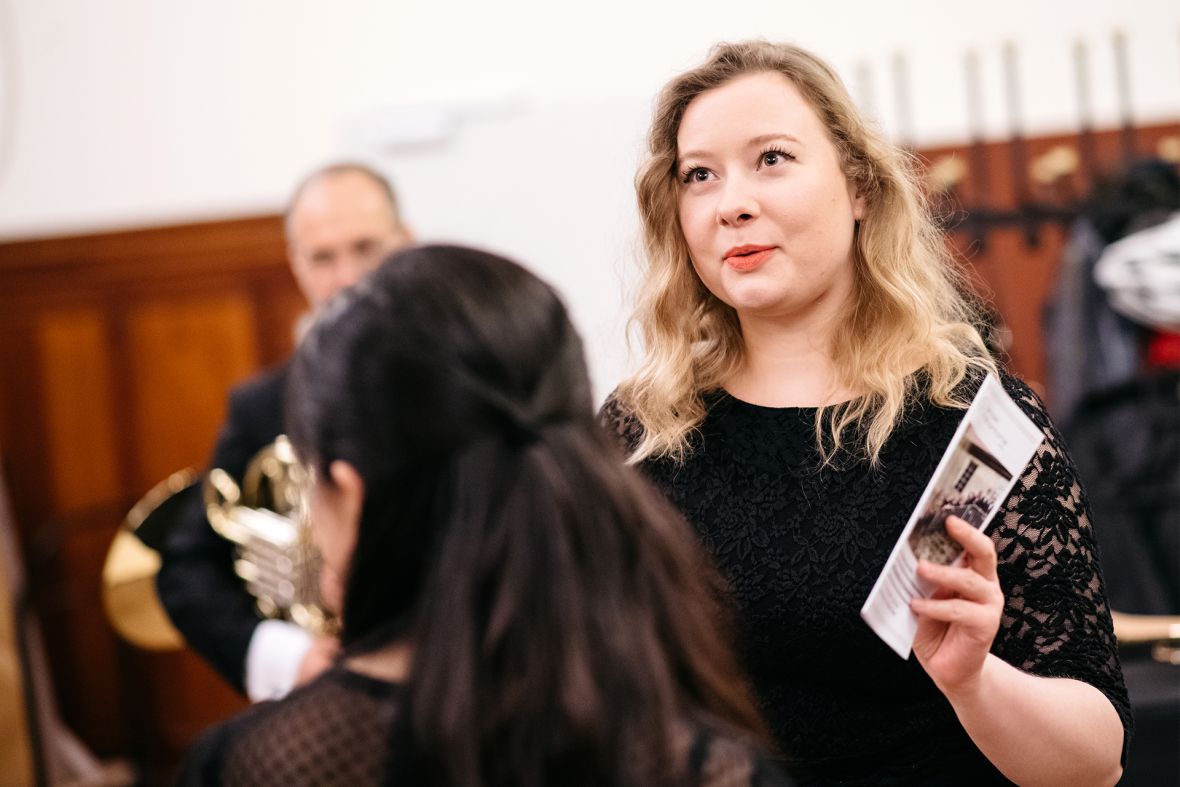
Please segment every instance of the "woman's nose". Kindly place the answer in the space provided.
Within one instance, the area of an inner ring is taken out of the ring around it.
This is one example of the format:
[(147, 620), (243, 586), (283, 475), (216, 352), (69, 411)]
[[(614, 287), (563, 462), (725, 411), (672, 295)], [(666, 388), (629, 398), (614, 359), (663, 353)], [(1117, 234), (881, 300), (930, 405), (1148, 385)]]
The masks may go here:
[(752, 189), (742, 178), (733, 178), (726, 182), (719, 199), (717, 214), (718, 222), (724, 226), (738, 226), (751, 220), (758, 215), (758, 204)]

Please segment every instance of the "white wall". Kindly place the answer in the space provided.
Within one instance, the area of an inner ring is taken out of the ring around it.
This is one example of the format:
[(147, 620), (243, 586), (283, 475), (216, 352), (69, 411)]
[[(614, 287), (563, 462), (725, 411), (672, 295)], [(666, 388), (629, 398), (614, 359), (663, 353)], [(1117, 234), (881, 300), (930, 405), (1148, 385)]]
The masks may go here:
[[(992, 0), (967, 4), (935, 0), (803, 4), (771, 0), (605, 0), (578, 4), (533, 0), (486, 3), (258, 0), (106, 0), (0, 0), (0, 239), (277, 211), (300, 173), (337, 156), (362, 157), (391, 173), (419, 235), (484, 245), (524, 260), (564, 291), (590, 344), (592, 369), (601, 394), (626, 365), (622, 345), (623, 286), (632, 279), (635, 225), (631, 184), (653, 94), (667, 77), (698, 61), (716, 40), (757, 36), (799, 42), (831, 60), (891, 134), (899, 132), (889, 65), (896, 51), (909, 57), (913, 140), (924, 145), (968, 138), (961, 61), (966, 48), (981, 54), (987, 134), (999, 138), (1007, 129), (999, 51), (1006, 40), (1019, 47), (1026, 128), (1033, 133), (1071, 129), (1077, 113), (1071, 47), (1078, 38), (1091, 45), (1092, 107), (1098, 126), (1116, 125), (1118, 116), (1110, 35), (1118, 27), (1128, 36), (1134, 115), (1140, 123), (1180, 118), (1180, 7), (1172, 0)], [(432, 144), (405, 145), (416, 123), (450, 129)], [(870, 95), (859, 73), (862, 62), (873, 69)]]

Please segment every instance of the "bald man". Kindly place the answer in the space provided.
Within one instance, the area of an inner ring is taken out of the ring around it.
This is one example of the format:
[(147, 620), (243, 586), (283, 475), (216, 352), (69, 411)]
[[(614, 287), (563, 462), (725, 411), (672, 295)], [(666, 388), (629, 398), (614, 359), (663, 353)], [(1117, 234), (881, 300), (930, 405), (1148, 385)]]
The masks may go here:
[[(157, 587), (165, 609), (190, 646), (205, 658), (230, 683), (255, 701), (280, 697), (328, 666), (338, 644), (331, 638), (315, 638), (294, 624), (261, 618), (250, 595), (233, 570), (233, 545), (215, 533), (206, 519), (198, 490), (193, 490), (185, 516), (177, 522), (164, 549)], [(285, 215), (285, 231), (292, 274), (310, 307), (309, 317), (340, 290), (358, 281), (389, 253), (411, 242), (412, 236), (400, 217), (396, 197), (387, 180), (371, 169), (357, 164), (337, 164), (313, 172), (296, 188)], [(227, 420), (220, 432), (210, 467), (220, 467), (240, 481), (250, 459), (283, 431), (282, 401), (288, 369), (286, 364), (252, 378), (230, 392)]]

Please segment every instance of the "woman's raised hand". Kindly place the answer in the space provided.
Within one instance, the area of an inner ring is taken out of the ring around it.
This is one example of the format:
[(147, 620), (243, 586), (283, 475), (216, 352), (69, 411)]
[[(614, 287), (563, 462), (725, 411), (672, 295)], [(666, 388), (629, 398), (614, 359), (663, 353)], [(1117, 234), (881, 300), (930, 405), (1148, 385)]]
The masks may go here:
[(941, 691), (949, 697), (971, 691), (977, 682), (999, 626), (1004, 600), (997, 576), (997, 557), (993, 542), (984, 533), (958, 517), (947, 517), (947, 534), (965, 549), (964, 561), (959, 566), (944, 566), (924, 560), (919, 561), (918, 573), (921, 578), (936, 585), (938, 589), (930, 599), (916, 598), (911, 601), (911, 608), (918, 617), (919, 623), (913, 647), (916, 657)]

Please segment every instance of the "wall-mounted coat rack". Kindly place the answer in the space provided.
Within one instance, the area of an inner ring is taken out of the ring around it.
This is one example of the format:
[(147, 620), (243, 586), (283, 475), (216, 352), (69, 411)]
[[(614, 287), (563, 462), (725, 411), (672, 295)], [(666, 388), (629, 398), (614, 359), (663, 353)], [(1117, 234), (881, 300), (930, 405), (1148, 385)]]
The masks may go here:
[[(1006, 140), (988, 142), (984, 139), (979, 51), (968, 51), (963, 58), (964, 91), (970, 141), (966, 145), (918, 152), (926, 161), (931, 192), (945, 205), (944, 218), (946, 229), (970, 236), (972, 248), (983, 249), (991, 229), (1019, 228), (1027, 246), (1035, 248), (1046, 225), (1066, 225), (1087, 209), (1088, 198), (1095, 186), (1116, 175), (1134, 162), (1149, 158), (1180, 164), (1180, 117), (1173, 123), (1137, 125), (1134, 117), (1126, 35), (1116, 30), (1111, 37), (1120, 122), (1117, 129), (1095, 130), (1091, 103), (1090, 51), (1085, 41), (1076, 42), (1073, 49), (1074, 79), (1077, 98), (1077, 127), (1072, 133), (1030, 139), (1025, 130), (1018, 49), (1009, 41), (1002, 47), (1003, 81), (1008, 132)], [(899, 116), (904, 129), (907, 124), (904, 56), (899, 55), (894, 67)]]

